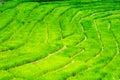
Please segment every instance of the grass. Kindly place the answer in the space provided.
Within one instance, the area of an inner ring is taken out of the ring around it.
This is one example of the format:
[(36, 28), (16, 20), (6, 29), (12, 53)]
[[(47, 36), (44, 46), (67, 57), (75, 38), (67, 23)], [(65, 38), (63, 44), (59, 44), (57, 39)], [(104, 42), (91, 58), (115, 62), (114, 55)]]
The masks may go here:
[(119, 33), (120, 27), (120, 3), (115, 1), (113, 2), (106, 2), (102, 1), (98, 2), (78, 2), (64, 1), (58, 2), (60, 1), (52, 2), (16, 2), (10, 1), (0, 6), (0, 80), (119, 80), (120, 78), (120, 31)]

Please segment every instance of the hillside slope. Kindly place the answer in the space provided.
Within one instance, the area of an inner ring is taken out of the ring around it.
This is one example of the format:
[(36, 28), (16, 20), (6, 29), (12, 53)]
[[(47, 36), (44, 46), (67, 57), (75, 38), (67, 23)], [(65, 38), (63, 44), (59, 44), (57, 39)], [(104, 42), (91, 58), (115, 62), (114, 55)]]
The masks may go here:
[(96, 2), (92, 3), (92, 2), (87, 3), (85, 2), (83, 3), (71, 2), (17, 2), (8, 2), (0, 7), (0, 80), (120, 80), (120, 30), (120, 2), (106, 2), (108, 3), (100, 2)]

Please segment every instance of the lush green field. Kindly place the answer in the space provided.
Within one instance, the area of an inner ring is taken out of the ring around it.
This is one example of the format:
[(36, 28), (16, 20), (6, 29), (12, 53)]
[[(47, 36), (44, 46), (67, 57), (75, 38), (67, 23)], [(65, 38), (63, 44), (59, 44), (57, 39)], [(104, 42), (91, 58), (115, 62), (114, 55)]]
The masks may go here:
[(68, 2), (62, 1), (64, 2), (8, 2), (0, 7), (0, 80), (120, 80), (120, 2), (81, 2), (82, 3), (74, 2)]

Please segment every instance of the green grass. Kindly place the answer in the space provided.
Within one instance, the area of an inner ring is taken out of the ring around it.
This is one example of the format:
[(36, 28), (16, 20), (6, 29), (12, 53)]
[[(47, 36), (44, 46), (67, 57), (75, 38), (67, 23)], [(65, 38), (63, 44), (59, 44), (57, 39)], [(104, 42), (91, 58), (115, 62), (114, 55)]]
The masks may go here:
[(4, 4), (0, 6), (0, 80), (120, 80), (120, 30), (120, 2), (106, 2), (102, 1), (98, 2), (83, 2), (72, 1), (40, 2), (17, 2), (9, 1)]

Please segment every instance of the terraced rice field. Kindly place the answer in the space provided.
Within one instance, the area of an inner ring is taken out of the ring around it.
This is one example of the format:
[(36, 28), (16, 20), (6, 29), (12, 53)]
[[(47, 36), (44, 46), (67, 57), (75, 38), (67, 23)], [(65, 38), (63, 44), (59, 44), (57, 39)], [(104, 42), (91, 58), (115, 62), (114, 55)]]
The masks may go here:
[(103, 3), (101, 2), (89, 3), (53, 2), (45, 2), (47, 3), (39, 2), (23, 2), (19, 3), (11, 2), (0, 7), (0, 80), (120, 80), (120, 2), (114, 2)]

